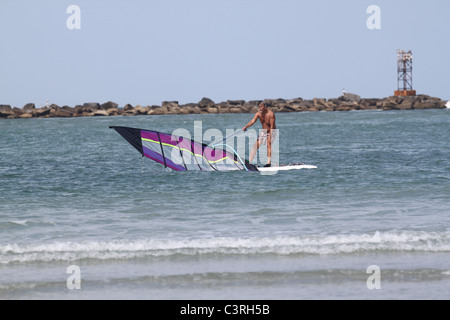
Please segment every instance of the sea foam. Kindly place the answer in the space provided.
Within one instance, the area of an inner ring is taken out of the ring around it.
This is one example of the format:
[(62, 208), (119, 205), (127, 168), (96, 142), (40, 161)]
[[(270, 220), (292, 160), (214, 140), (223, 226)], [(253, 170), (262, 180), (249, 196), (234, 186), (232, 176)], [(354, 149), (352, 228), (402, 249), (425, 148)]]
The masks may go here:
[(432, 232), (400, 231), (378, 232), (371, 234), (320, 235), (302, 236), (289, 236), (236, 238), (232, 237), (212, 238), (203, 238), (184, 240), (162, 239), (149, 239), (102, 241), (64, 242), (57, 242), (41, 244), (9, 244), (0, 246), (0, 263), (5, 264), (17, 262), (54, 261), (73, 261), (83, 259), (97, 259), (101, 260), (116, 259), (132, 259), (141, 257), (181, 255), (197, 255), (216, 254), (223, 255), (274, 254), (283, 255), (304, 254), (325, 255), (346, 254), (358, 252), (388, 251), (405, 252), (450, 252), (450, 232)]

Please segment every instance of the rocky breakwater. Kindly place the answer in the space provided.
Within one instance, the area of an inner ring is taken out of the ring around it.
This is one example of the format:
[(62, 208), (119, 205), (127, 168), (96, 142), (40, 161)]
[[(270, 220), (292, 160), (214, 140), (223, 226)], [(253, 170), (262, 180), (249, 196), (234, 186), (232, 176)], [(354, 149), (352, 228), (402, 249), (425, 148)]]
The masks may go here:
[[(249, 101), (241, 100), (229, 100), (217, 103), (207, 97), (196, 103), (181, 104), (177, 101), (164, 101), (161, 105), (141, 106), (133, 106), (129, 104), (121, 107), (116, 103), (110, 101), (102, 104), (98, 103), (85, 103), (74, 107), (53, 105), (37, 108), (34, 103), (29, 103), (21, 108), (13, 107), (9, 105), (0, 105), (0, 119), (30, 118), (74, 117), (119, 116), (155, 115), (186, 114), (212, 114), (235, 113), (255, 113), (258, 109), (258, 100)], [(420, 95), (409, 97), (401, 97), (393, 96), (385, 98), (376, 98), (366, 99), (354, 94), (345, 94), (340, 97), (331, 99), (317, 98), (306, 100), (301, 98), (287, 99), (267, 99), (263, 100), (273, 112), (335, 111), (370, 110), (402, 110), (425, 109), (442, 109), (446, 108), (447, 101), (426, 95)]]

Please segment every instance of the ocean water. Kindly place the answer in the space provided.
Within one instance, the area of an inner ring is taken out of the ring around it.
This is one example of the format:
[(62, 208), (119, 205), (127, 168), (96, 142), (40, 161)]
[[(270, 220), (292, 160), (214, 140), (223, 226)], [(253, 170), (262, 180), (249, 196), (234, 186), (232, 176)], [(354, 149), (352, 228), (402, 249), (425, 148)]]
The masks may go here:
[(450, 109), (438, 110), (322, 112), (276, 114), (279, 131), (279, 158), (281, 163), (303, 162), (319, 168), (280, 172), (274, 175), (246, 172), (174, 172), (139, 155), (110, 125), (127, 126), (169, 132), (181, 127), (193, 133), (200, 120), (203, 129), (239, 129), (252, 118), (248, 114), (147, 116), (98, 118), (16, 119), (0, 121), (0, 299), (166, 299), (170, 300), (249, 299), (291, 300), (310, 299), (450, 299)]

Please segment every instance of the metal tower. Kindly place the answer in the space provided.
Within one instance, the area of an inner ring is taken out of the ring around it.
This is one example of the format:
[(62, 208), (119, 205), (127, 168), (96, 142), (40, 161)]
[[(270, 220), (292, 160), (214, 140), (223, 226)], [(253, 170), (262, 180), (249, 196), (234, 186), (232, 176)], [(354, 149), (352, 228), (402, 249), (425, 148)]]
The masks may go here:
[(397, 50), (398, 77), (397, 75), (398, 88), (395, 92), (395, 96), (415, 96), (416, 92), (412, 86), (412, 60), (413, 58), (411, 50), (407, 52), (403, 50)]

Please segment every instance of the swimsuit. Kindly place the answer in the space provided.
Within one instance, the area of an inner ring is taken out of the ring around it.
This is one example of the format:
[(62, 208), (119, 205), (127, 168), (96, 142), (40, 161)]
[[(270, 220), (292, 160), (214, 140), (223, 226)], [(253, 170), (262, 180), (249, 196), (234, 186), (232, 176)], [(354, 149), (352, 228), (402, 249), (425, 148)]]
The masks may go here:
[[(269, 132), (265, 131), (263, 131), (259, 133), (258, 139), (259, 143), (265, 145), (267, 142), (267, 140)], [(274, 140), (276, 136), (277, 131), (278, 130), (274, 129), (272, 131), (272, 145), (274, 141)]]

